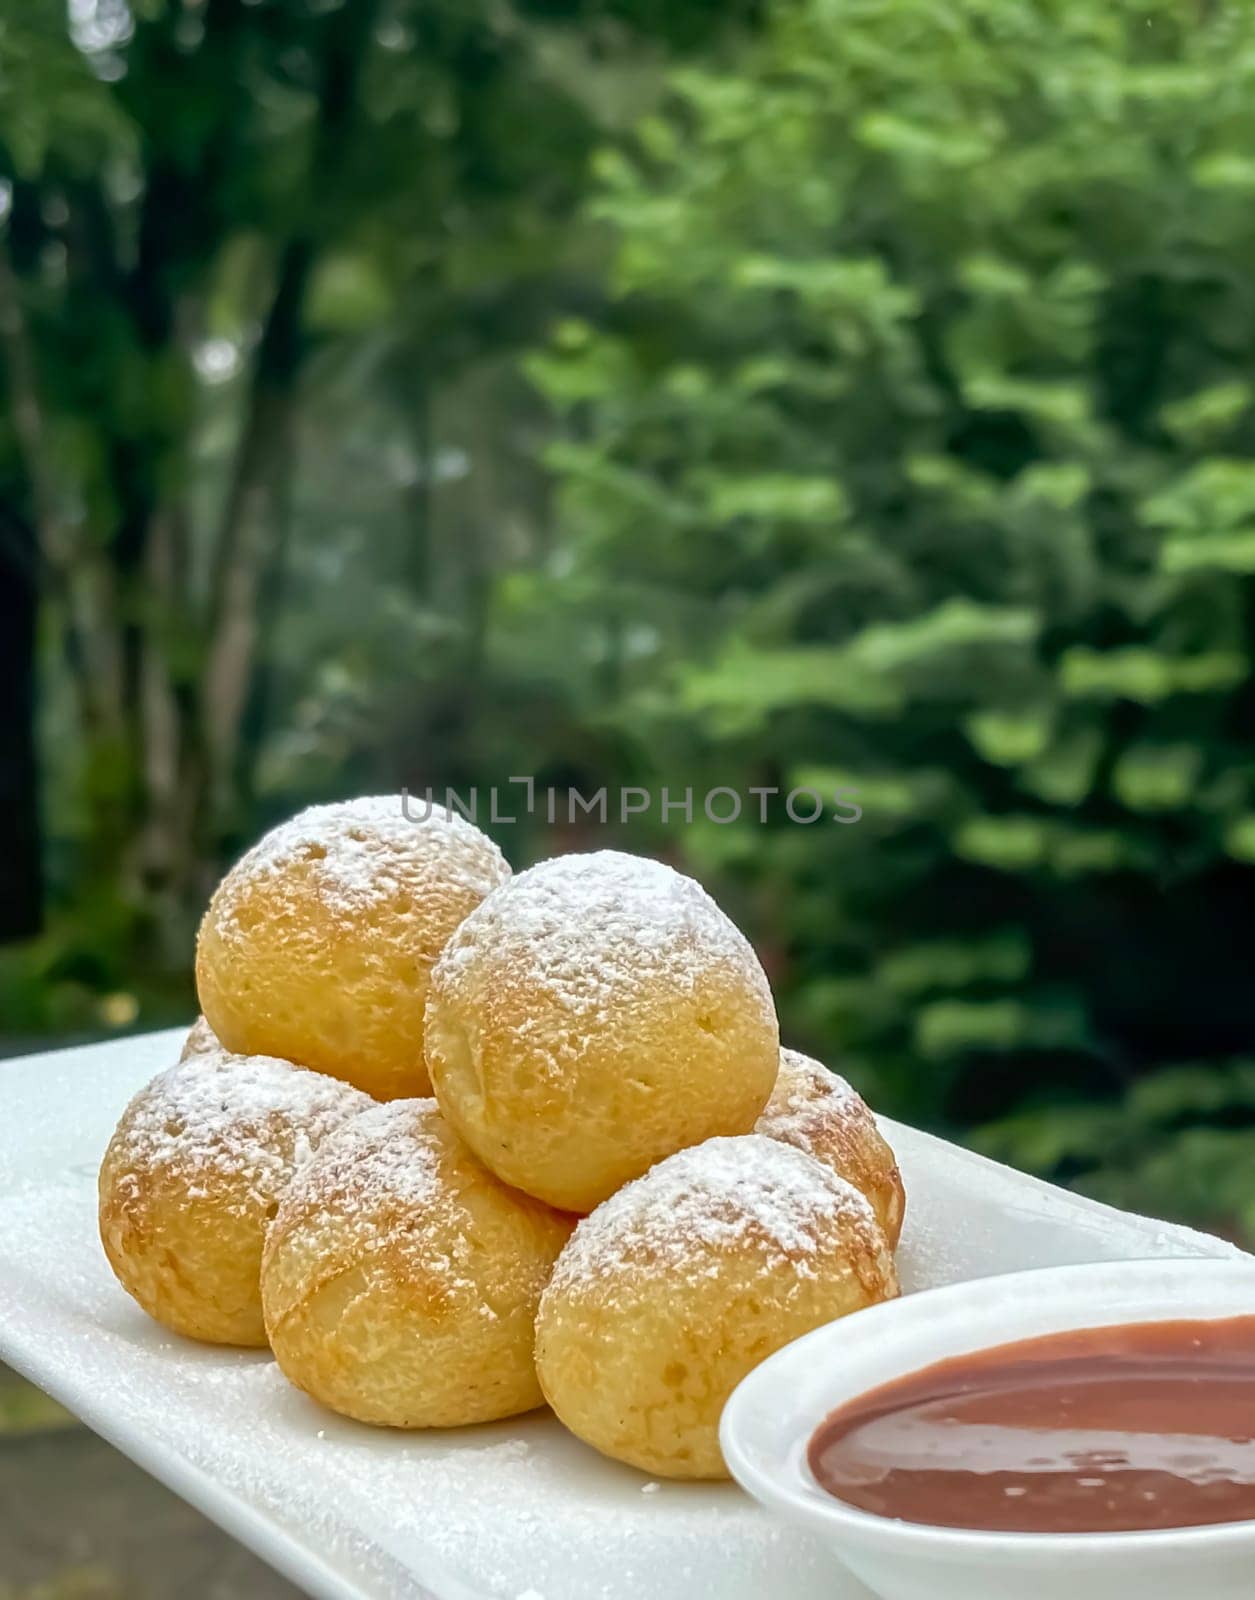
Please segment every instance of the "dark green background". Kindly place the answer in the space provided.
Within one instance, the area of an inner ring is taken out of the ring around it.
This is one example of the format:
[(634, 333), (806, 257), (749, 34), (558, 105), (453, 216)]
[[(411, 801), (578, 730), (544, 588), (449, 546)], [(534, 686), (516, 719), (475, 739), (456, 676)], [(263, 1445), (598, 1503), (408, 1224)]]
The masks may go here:
[(543, 785), (856, 786), (865, 812), (857, 826), (760, 821), (550, 829), (541, 819), (496, 831), (514, 863), (601, 841), (664, 854), (706, 881), (760, 945), (790, 1038), (846, 1069), (878, 1104), (1099, 1194), (1244, 1236), (1255, 1220), (1251, 1019), (1255, 573), (1255, 11), (1243, 4), (817, 0), (769, 7), (208, 0), (192, 5), (33, 1), (0, 9), (3, 385), (0, 484), (6, 671), (0, 1023), (8, 1050), (185, 1018), (194, 922), (224, 861), (302, 802), (403, 785), (488, 786), (526, 772)]

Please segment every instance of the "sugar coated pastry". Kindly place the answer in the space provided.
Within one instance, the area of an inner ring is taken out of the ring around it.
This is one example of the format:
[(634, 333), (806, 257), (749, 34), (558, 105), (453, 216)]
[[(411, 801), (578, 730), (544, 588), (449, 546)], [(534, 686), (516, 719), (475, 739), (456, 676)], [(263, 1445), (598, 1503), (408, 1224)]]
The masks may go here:
[(334, 1079), (269, 1058), (198, 1054), (159, 1074), (128, 1105), (108, 1146), (99, 1176), (99, 1228), (106, 1255), (119, 1280), (150, 1316), (178, 1333), (215, 1343), (265, 1346), (259, 1278), (264, 1231), (291, 1176), (331, 1131), (373, 1104), (369, 1097)]
[(778, 1024), (767, 980), (748, 941), (697, 883), (656, 861), (609, 851), (551, 859), (515, 877), (471, 914), (452, 937), (434, 970), (426, 1024), (427, 1061), (440, 1107), (480, 1158), (504, 1180), (558, 1207), (585, 1212), (664, 1156), (713, 1135), (749, 1132), (771, 1093), (778, 1065)]
[(537, 1323), (537, 1369), (546, 1398), (568, 1429), (603, 1453), (665, 1478), (727, 1477), (716, 1434), (722, 1409), (736, 1384), (771, 1352), (816, 1327), (898, 1294), (892, 1253), (866, 1199), (829, 1168), (791, 1146), (758, 1135), (715, 1139), (672, 1156), (620, 1191), (579, 1223), (542, 1297)]
[(229, 871), (215, 894), (200, 929), (196, 968), (198, 993), (208, 1022), (227, 1051), (272, 1054), (344, 1079), (381, 1099), (426, 1093), (429, 1085), (423, 1061), (423, 1015), (432, 965), (458, 923), (510, 874), (498, 847), (464, 818), (394, 796), (382, 796), (310, 808), (270, 832)]
[(179, 1060), (185, 1060), (193, 1056), (218, 1053), (223, 1050), (220, 1042), (202, 1014), (197, 1017), (183, 1045)]
[(906, 1199), (897, 1162), (867, 1105), (846, 1080), (800, 1052), (782, 1048), (778, 1076), (770, 1100), (758, 1120), (755, 1131), (806, 1151), (858, 1188), (871, 1203), (891, 1247), (896, 1247), (901, 1231)]
[(429, 1099), (392, 1102), (369, 1111), (330, 1140), (287, 1190), (267, 1239), (261, 1277), (266, 1326), (278, 1364), (289, 1379), (323, 1404), (357, 1420), (403, 1428), (443, 1427), (491, 1420), (530, 1410), (543, 1401), (533, 1365), (534, 1321), (539, 1295), (574, 1220), (503, 1185), (472, 1156)]

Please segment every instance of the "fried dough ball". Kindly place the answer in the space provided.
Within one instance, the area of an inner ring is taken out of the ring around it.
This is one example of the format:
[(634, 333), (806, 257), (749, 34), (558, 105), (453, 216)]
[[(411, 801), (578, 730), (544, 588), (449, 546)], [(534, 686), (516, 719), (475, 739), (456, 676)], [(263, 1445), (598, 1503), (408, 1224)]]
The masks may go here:
[(773, 1093), (756, 1125), (755, 1131), (799, 1148), (818, 1159), (860, 1191), (870, 1201), (891, 1248), (896, 1247), (901, 1233), (905, 1204), (905, 1193), (896, 1159), (865, 1102), (846, 1080), (811, 1058), (788, 1048), (781, 1050), (779, 1071)]
[(580, 1222), (544, 1293), (537, 1321), (537, 1368), (546, 1399), (570, 1431), (603, 1453), (660, 1477), (726, 1478), (717, 1435), (722, 1409), (735, 1386), (768, 1355), (810, 1330), (899, 1293), (891, 1252), (869, 1205), (855, 1188), (804, 1152), (758, 1135), (715, 1139), (666, 1159)]
[(214, 1343), (262, 1347), (266, 1345), (258, 1281), (264, 1232), (293, 1173), (333, 1129), (373, 1104), (369, 1097), (336, 1080), (273, 1059), (206, 1054), (196, 1055), (156, 1076), (128, 1105), (108, 1146), (99, 1175), (99, 1230), (105, 1253), (119, 1281), (149, 1315), (175, 1332)]
[(203, 1015), (197, 1017), (188, 1034), (181, 1051), (179, 1059), (183, 1061), (191, 1057), (222, 1052), (222, 1045)]
[(382, 796), (310, 808), (270, 832), (229, 871), (215, 894), (200, 928), (196, 964), (197, 986), (204, 1014), (226, 1051), (279, 1056), (345, 1080), (381, 1099), (426, 1093), (430, 1089), (423, 1060), (423, 1015), (432, 965), (458, 923), (510, 874), (498, 847), (464, 818), (416, 803), (404, 810), (401, 796)]
[(267, 1239), (261, 1277), (266, 1326), (277, 1361), (289, 1380), (332, 1409), (365, 1422), (403, 1428), (444, 1427), (497, 1419), (532, 1409), (543, 1403), (532, 1360), (537, 1299), (574, 1220), (506, 1187), (478, 1163), (445, 1122), (433, 1100), (408, 1100), (374, 1108), (333, 1138), (287, 1190)]
[(778, 1026), (768, 982), (748, 941), (696, 882), (653, 860), (609, 851), (550, 859), (511, 880), (468, 917), (451, 939), (434, 971), (426, 1024), (427, 1061), (440, 1108), (480, 1158), (504, 1180), (562, 1209), (585, 1212), (669, 1153), (717, 1134), (748, 1133), (770, 1096), (778, 1065)]

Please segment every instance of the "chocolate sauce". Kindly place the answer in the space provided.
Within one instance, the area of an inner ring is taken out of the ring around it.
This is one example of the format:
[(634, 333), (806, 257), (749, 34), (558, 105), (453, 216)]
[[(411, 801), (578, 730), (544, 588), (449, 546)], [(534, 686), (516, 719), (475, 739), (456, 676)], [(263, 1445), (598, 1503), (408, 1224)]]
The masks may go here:
[(808, 1460), (817, 1482), (840, 1501), (881, 1516), (936, 1526), (1020, 1532), (1104, 1532), (1183, 1527), (1255, 1519), (1255, 1315), (1220, 1320), (1172, 1321), (1068, 1332), (998, 1347), (939, 1363), (874, 1390), (828, 1416), (811, 1439)]

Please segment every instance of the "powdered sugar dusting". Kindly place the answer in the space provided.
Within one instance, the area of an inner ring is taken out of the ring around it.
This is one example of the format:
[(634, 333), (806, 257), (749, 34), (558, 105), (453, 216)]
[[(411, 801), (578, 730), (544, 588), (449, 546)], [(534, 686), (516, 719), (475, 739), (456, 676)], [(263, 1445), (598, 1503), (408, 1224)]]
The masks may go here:
[(205, 1017), (201, 1014), (194, 1022), (183, 1045), (179, 1060), (184, 1060), (192, 1056), (222, 1052), (223, 1047)]
[(409, 1099), (375, 1105), (338, 1130), (286, 1190), (274, 1223), (273, 1238), (280, 1239), (291, 1227), (299, 1227), (310, 1259), (363, 1260), (380, 1251), (412, 1252), (425, 1275), (440, 1274), (448, 1287), (480, 1299), (470, 1269), (464, 1271), (447, 1244), (465, 1238), (468, 1257), (472, 1247), (468, 1219), (455, 1214), (463, 1209), (460, 1191), (466, 1184), (450, 1172), (451, 1135), (443, 1123), (434, 1099)]
[(853, 1186), (803, 1152), (757, 1134), (712, 1139), (671, 1156), (615, 1194), (579, 1223), (555, 1268), (550, 1288), (562, 1292), (623, 1273), (671, 1274), (680, 1278), (717, 1271), (721, 1260), (731, 1254), (757, 1252), (767, 1271), (786, 1261), (799, 1276), (815, 1275), (815, 1259), (832, 1239), (834, 1228), (853, 1226), (861, 1232), (874, 1231), (874, 1217), (868, 1202)]
[(381, 795), (310, 807), (270, 831), (231, 869), (215, 896), (214, 909), (219, 934), (230, 937), (243, 892), (267, 886), (277, 890), (295, 868), (328, 914), (343, 921), (364, 916), (411, 890), (416, 876), (428, 869), (446, 886), (452, 886), (478, 901), (509, 877), (510, 869), (496, 844), (465, 818), (451, 811), (419, 804), (404, 805), (400, 795)]
[(861, 1097), (846, 1080), (817, 1061), (795, 1050), (783, 1048), (780, 1053), (780, 1069), (775, 1088), (755, 1127), (756, 1132), (806, 1149), (818, 1121), (821, 1125), (835, 1116), (854, 1118), (870, 1115)]
[(424, 1211), (441, 1198), (440, 1168), (442, 1149), (431, 1120), (437, 1113), (436, 1101), (428, 1098), (394, 1101), (372, 1106), (336, 1132), (286, 1195), (277, 1220), (281, 1223), (298, 1214), (306, 1219), (322, 1217), (342, 1240), (346, 1228), (366, 1246), (374, 1246), (382, 1210)]
[(226, 1174), (234, 1181), (223, 1189), (224, 1200), (240, 1206), (275, 1197), (326, 1136), (348, 1119), (375, 1104), (370, 1097), (344, 1083), (273, 1058), (230, 1055), (220, 1051), (196, 1054), (159, 1074), (135, 1096), (123, 1114), (109, 1151), (120, 1171), (178, 1174), (193, 1198), (207, 1176)]
[(475, 962), (479, 951), (492, 948), (501, 967), (518, 964), (572, 1017), (592, 1027), (612, 1016), (624, 1000), (647, 989), (693, 990), (702, 974), (721, 964), (731, 968), (775, 1016), (765, 976), (750, 943), (697, 882), (654, 860), (612, 850), (552, 858), (516, 876), (470, 914), (448, 942), (435, 968), (435, 984), (456, 995), (463, 970)]

